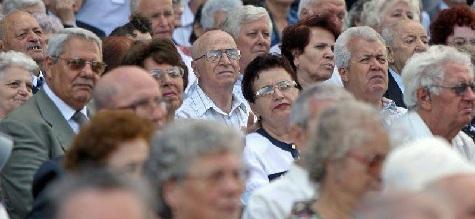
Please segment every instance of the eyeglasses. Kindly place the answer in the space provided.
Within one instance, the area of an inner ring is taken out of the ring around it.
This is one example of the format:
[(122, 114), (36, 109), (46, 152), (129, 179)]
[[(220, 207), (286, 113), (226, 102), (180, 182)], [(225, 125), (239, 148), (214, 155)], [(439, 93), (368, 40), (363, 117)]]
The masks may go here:
[(194, 61), (204, 58), (206, 59), (206, 61), (214, 63), (219, 61), (224, 53), (225, 53), (228, 59), (233, 60), (239, 60), (240, 58), (240, 51), (237, 49), (224, 49), (222, 50), (210, 50), (205, 53), (207, 54), (205, 54), (200, 57), (193, 60)]
[(450, 89), (451, 90), (458, 96), (463, 96), (468, 88), (470, 88), (472, 92), (475, 92), (475, 82), (470, 82), (472, 83), (464, 83), (453, 86), (434, 85), (431, 85), (431, 87), (438, 87), (446, 89)]
[(170, 77), (173, 78), (179, 78), (183, 77), (184, 73), (184, 71), (181, 67), (175, 66), (172, 67), (166, 70), (154, 69), (150, 71), (151, 75), (156, 79), (158, 79), (166, 74)]
[(475, 46), (475, 39), (468, 39), (460, 37), (458, 37), (454, 38), (451, 42), (450, 40), (449, 44), (457, 47), (461, 47), (466, 45), (468, 44), (472, 46)]
[(163, 110), (167, 110), (168, 104), (166, 100), (161, 97), (155, 97), (151, 99), (141, 99), (130, 104), (126, 106), (118, 107), (116, 108), (121, 109), (130, 109), (135, 111), (139, 111), (152, 112), (158, 107)]
[(277, 82), (275, 85), (271, 85), (265, 86), (257, 90), (256, 95), (256, 97), (260, 97), (273, 95), (275, 91), (275, 88), (282, 92), (288, 91), (289, 89), (294, 88), (298, 85), (297, 84), (295, 81), (279, 81), (281, 82)]
[(59, 57), (52, 57), (58, 59), (65, 60), (67, 65), (72, 69), (70, 70), (80, 70), (84, 68), (86, 64), (90, 64), (91, 66), (92, 71), (100, 75), (104, 72), (107, 65), (103, 62), (94, 60), (90, 61), (80, 58), (73, 58), (71, 59)]

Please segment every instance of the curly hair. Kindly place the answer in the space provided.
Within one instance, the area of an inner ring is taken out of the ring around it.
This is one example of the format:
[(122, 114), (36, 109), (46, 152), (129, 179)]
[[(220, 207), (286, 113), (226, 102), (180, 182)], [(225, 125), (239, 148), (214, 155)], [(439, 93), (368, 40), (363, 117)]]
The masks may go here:
[(464, 26), (469, 27), (473, 30), (475, 30), (475, 13), (471, 7), (467, 6), (456, 6), (451, 8), (440, 11), (439, 13), (433, 21), (430, 26), (430, 34), (431, 38), (430, 43), (433, 45), (447, 45), (447, 38), (454, 33), (454, 26)]
[(79, 133), (75, 138), (69, 151), (66, 152), (64, 160), (64, 166), (66, 170), (76, 171), (86, 167), (101, 167), (106, 166), (107, 159), (118, 149), (120, 143), (139, 138), (149, 141), (154, 132), (153, 123), (150, 121), (139, 117), (130, 111), (120, 110), (102, 111), (98, 113), (85, 125), (81, 129)]
[(293, 52), (297, 51), (301, 55), (304, 51), (305, 47), (309, 44), (310, 40), (311, 28), (318, 27), (324, 29), (328, 31), (337, 39), (340, 33), (340, 32), (332, 22), (329, 16), (322, 17), (317, 15), (315, 15), (301, 21), (296, 24), (287, 26), (283, 31), (282, 44), (281, 49), (283, 54), (289, 61), (293, 69), (296, 70), (296, 67), (294, 63), (294, 58)]

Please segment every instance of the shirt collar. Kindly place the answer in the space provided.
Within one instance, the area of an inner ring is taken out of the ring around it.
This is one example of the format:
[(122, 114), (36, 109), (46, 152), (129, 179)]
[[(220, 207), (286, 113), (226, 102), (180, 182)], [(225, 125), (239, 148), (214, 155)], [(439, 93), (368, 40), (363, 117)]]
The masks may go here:
[[(195, 109), (198, 115), (201, 116), (205, 114), (207, 110), (212, 109), (217, 112), (224, 115), (228, 115), (228, 113), (223, 112), (220, 108), (215, 105), (212, 99), (207, 96), (198, 84), (194, 86), (195, 90), (192, 93), (192, 99), (196, 99), (201, 101), (203, 105), (202, 106), (204, 107), (198, 107), (195, 103)], [(229, 114), (230, 114), (238, 108), (247, 112), (245, 103), (243, 100), (233, 93), (232, 96), (232, 105), (231, 110)]]
[(394, 79), (396, 83), (400, 89), (403, 94), (405, 89), (404, 85), (401, 75), (397, 73), (397, 72), (390, 68), (389, 67), (389, 71), (390, 73)]
[[(57, 107), (66, 121), (69, 121), (76, 111), (70, 106), (57, 96), (49, 87), (47, 83), (45, 83), (42, 88), (45, 92), (47, 95), (53, 102)], [(87, 117), (87, 108), (85, 105), (80, 111)]]

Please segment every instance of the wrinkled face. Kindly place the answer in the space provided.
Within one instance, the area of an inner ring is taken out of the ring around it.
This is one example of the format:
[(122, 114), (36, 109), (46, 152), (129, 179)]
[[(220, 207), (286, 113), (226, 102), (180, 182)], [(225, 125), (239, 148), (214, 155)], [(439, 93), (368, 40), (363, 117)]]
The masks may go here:
[(107, 160), (107, 165), (111, 168), (130, 175), (130, 176), (139, 178), (142, 174), (142, 169), (144, 163), (148, 157), (149, 151), (149, 146), (146, 140), (142, 138), (137, 138), (131, 140), (120, 143), (115, 151), (111, 154), (109, 156)]
[(152, 26), (152, 37), (162, 39), (172, 39), (172, 34), (174, 30), (175, 24), (174, 19), (175, 21), (174, 11), (172, 3), (172, 0), (141, 0), (137, 7), (137, 11), (142, 15), (150, 19)]
[[(450, 127), (461, 129), (472, 120), (474, 113), (474, 109), (475, 93), (470, 89), (466, 89), (460, 96), (455, 93), (453, 89), (439, 87), (441, 92), (437, 95), (431, 93), (431, 115), (436, 116), (437, 118), (443, 115), (445, 123)], [(474, 83), (474, 78), (473, 73), (469, 67), (453, 63), (448, 63), (445, 67), (445, 71), (444, 80), (438, 85), (446, 87), (451, 87), (463, 84)]]
[[(205, 89), (213, 87), (222, 87), (228, 88), (233, 86), (239, 75), (240, 68), (239, 67), (239, 60), (230, 59), (224, 52), (217, 62), (211, 62), (206, 59), (206, 57), (197, 60), (200, 56), (194, 58), (195, 61), (191, 62), (195, 73), (197, 75), (200, 87)], [(208, 51), (213, 50), (237, 49), (236, 44), (231, 36), (223, 32), (220, 32), (208, 37), (208, 43), (206, 43), (200, 51), (202, 52), (198, 55), (205, 55)]]
[(313, 27), (311, 30), (309, 42), (307, 46), (304, 49), (303, 53), (295, 56), (294, 63), (297, 67), (297, 77), (300, 83), (303, 87), (307, 87), (316, 82), (326, 80), (330, 78), (332, 74), (335, 64), (334, 60), (333, 47), (335, 43), (335, 38), (331, 32), (322, 28), (317, 27)]
[(393, 61), (392, 65), (398, 73), (401, 73), (404, 66), (406, 62), (413, 54), (426, 51), (428, 47), (428, 43), (429, 39), (425, 31), (420, 23), (413, 21), (408, 21), (401, 24), (396, 27), (395, 32), (393, 45), (390, 49)]
[(13, 66), (5, 69), (0, 75), (0, 110), (6, 114), (15, 109), (21, 105), (32, 96), (32, 74), (23, 68)]
[[(45, 61), (46, 66), (45, 77), (48, 85), (57, 96), (74, 109), (78, 110), (83, 108), (88, 103), (92, 96), (92, 91), (99, 77), (99, 73), (93, 71), (91, 62), (102, 62), (102, 54), (96, 42), (84, 40), (79, 38), (72, 38), (65, 43), (63, 53), (57, 57), (48, 57)], [(82, 59), (89, 62), (80, 69), (74, 69), (70, 62), (73, 59)]]
[(380, 41), (373, 41), (371, 42), (361, 38), (353, 38), (349, 43), (349, 49), (351, 54), (351, 58), (347, 69), (341, 68), (339, 70), (343, 82), (345, 86), (357, 99), (366, 100), (374, 99), (374, 97), (382, 97), (387, 89), (388, 83), (388, 78), (387, 73), (388, 69), (387, 54), (386, 48)]
[(330, 16), (330, 18), (336, 26), (338, 30), (342, 30), (343, 25), (343, 21), (345, 17), (346, 13), (346, 4), (344, 0), (321, 0), (317, 2), (310, 4), (308, 8), (302, 9), (300, 16), (300, 20), (302, 20), (313, 15)]
[(184, 85), (184, 81), (183, 76), (177, 77), (171, 74), (164, 73), (170, 71), (175, 67), (179, 66), (174, 66), (167, 64), (158, 64), (154, 61), (152, 57), (150, 57), (144, 60), (144, 67), (147, 71), (151, 72), (153, 70), (159, 70), (162, 72), (159, 77), (155, 77), (160, 86), (161, 91), (164, 98), (168, 101), (171, 106), (171, 110), (174, 111), (182, 104), (183, 100)]
[(471, 55), (475, 54), (475, 30), (469, 27), (465, 26), (455, 26), (454, 29), (454, 33), (448, 37), (446, 41), (447, 45), (451, 46), (463, 51), (468, 51)]
[(287, 121), (291, 111), (291, 106), (299, 94), (299, 90), (295, 86), (285, 87), (282, 90), (275, 86), (277, 83), (284, 81), (293, 81), (293, 80), (287, 71), (282, 68), (273, 68), (267, 70), (261, 71), (258, 78), (254, 81), (253, 90), (256, 93), (264, 87), (273, 86), (273, 92), (267, 95), (260, 96), (256, 95), (255, 102), (250, 104), (254, 114), (260, 117), (263, 126), (277, 126)]
[(270, 33), (270, 27), (265, 16), (261, 18), (252, 22), (242, 24), (240, 29), (239, 36), (236, 40), (237, 47), (241, 51), (241, 55), (240, 66), (243, 70), (254, 58), (260, 55), (267, 54), (269, 51), (271, 42)]
[(136, 195), (127, 190), (111, 189), (98, 190), (96, 189), (82, 189), (67, 199), (65, 201), (59, 211), (57, 217), (59, 219), (115, 219), (119, 218), (138, 219), (142, 219), (147, 218), (144, 203)]
[[(353, 147), (349, 150), (344, 158), (333, 161), (330, 165), (334, 165), (335, 171), (331, 172), (337, 176), (328, 178), (336, 181), (330, 183), (334, 183), (340, 186), (342, 191), (344, 191), (357, 197), (360, 197), (369, 191), (379, 190), (381, 185), (381, 179), (380, 174), (383, 162), (389, 150), (389, 140), (388, 135), (383, 126), (377, 123), (371, 122), (373, 124), (368, 124), (366, 130), (367, 134), (369, 135), (368, 140), (361, 145)], [(347, 181), (348, 177), (355, 180)]]
[(221, 152), (202, 156), (191, 163), (188, 175), (183, 182), (179, 182), (174, 196), (176, 207), (172, 203), (173, 215), (179, 214), (183, 216), (181, 218), (200, 219), (198, 218), (216, 219), (220, 219), (224, 218), (235, 219), (239, 218), (241, 209), (240, 198), (244, 185), (242, 174), (241, 160), (239, 156), (231, 152)]
[(380, 22), (380, 26), (383, 28), (391, 25), (401, 20), (418, 20), (417, 16), (419, 15), (415, 14), (414, 14), (409, 5), (409, 4), (401, 0), (393, 0), (393, 1), (389, 3), (383, 8), (383, 12), (381, 13), (382, 17)]
[(42, 62), (45, 58), (45, 54), (46, 46), (43, 32), (41, 28), (35, 18), (30, 15), (23, 12), (16, 12), (8, 17), (5, 26), (5, 34), (2, 40), (2, 50), (5, 51), (12, 50), (24, 53), (31, 57), (38, 63)]

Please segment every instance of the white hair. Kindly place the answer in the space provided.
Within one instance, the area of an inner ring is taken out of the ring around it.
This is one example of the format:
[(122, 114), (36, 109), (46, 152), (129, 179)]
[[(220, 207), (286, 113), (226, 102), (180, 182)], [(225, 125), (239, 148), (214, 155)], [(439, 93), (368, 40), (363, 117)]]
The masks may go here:
[(25, 54), (16, 51), (10, 50), (11, 51), (4, 52), (0, 52), (0, 74), (1, 76), (4, 71), (4, 70), (10, 67), (17, 67), (22, 68), (31, 73), (36, 72), (39, 70), (39, 66), (37, 64), (32, 58)]
[(207, 0), (202, 9), (202, 14), (200, 22), (204, 30), (205, 29), (211, 29), (215, 26), (214, 14), (219, 11), (225, 12), (227, 13), (242, 7), (242, 1), (238, 0)]
[(3, 8), (3, 14), (6, 15), (16, 10), (22, 10), (22, 9), (36, 5), (38, 5), (44, 9), (44, 12), (46, 12), (46, 8), (42, 0), (4, 0), (2, 4)]
[(449, 175), (461, 173), (475, 173), (475, 167), (462, 157), (459, 153), (455, 151), (449, 143), (440, 137), (430, 137), (416, 140), (407, 144), (399, 146), (393, 150), (385, 160), (382, 171), (382, 177), (384, 190), (397, 190), (420, 191), (426, 186), (433, 181)]
[(49, 56), (53, 57), (57, 57), (63, 53), (64, 47), (69, 40), (73, 38), (77, 38), (93, 42), (97, 45), (100, 51), (100, 55), (102, 58), (102, 41), (92, 32), (88, 30), (80, 28), (67, 28), (63, 29), (52, 35), (48, 42), (48, 47), (47, 52)]
[(44, 33), (55, 33), (62, 29), (64, 29), (64, 27), (60, 19), (54, 16), (43, 14), (37, 13), (32, 14), (32, 15), (37, 21), (42, 29)]
[(362, 25), (370, 26), (376, 29), (381, 25), (381, 20), (385, 13), (387, 8), (392, 2), (397, 1), (407, 2), (413, 13), (413, 20), (420, 21), (420, 0), (371, 0), (363, 5), (363, 9), (361, 13), (361, 19)]
[(383, 39), (375, 30), (370, 27), (366, 26), (360, 26), (358, 27), (351, 27), (344, 31), (337, 39), (335, 43), (335, 47), (334, 51), (335, 57), (335, 63), (338, 68), (343, 68), (348, 69), (351, 58), (353, 52), (349, 50), (349, 43), (355, 38), (360, 38), (370, 42), (379, 41), (385, 46), (386, 45)]
[(427, 51), (415, 54), (410, 58), (408, 60), (401, 73), (405, 89), (403, 96), (404, 101), (409, 110), (417, 107), (418, 102), (416, 93), (419, 88), (425, 88), (434, 94), (439, 94), (440, 88), (430, 86), (442, 81), (445, 75), (445, 64), (452, 63), (468, 66), (473, 76), (473, 68), (471, 64), (471, 60), (469, 55), (463, 53), (452, 47), (440, 45), (430, 46)]
[(228, 33), (232, 35), (234, 39), (237, 39), (239, 36), (241, 25), (256, 21), (262, 18), (265, 18), (268, 24), (269, 28), (269, 33), (272, 33), (272, 22), (268, 13), (266, 9), (261, 7), (256, 7), (252, 5), (246, 5), (238, 9), (230, 12), (228, 18), (221, 29)]

